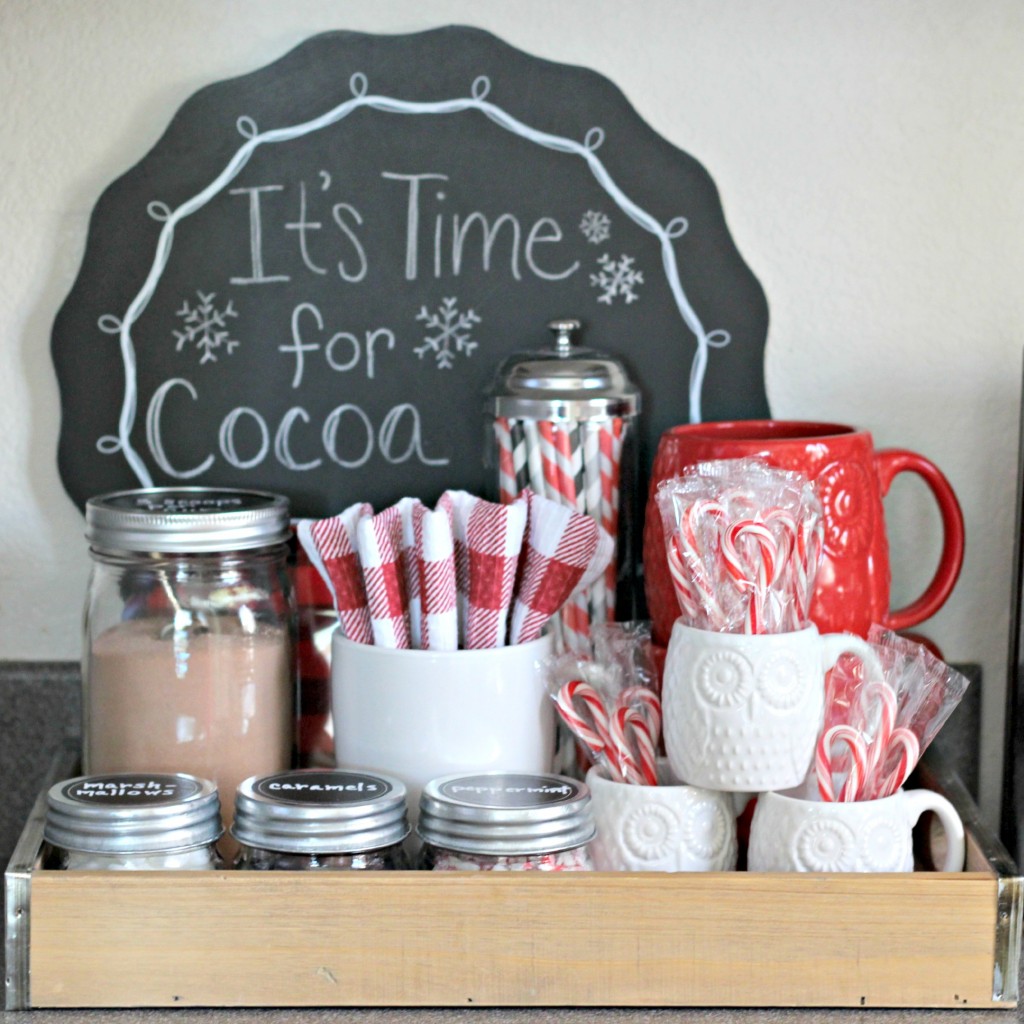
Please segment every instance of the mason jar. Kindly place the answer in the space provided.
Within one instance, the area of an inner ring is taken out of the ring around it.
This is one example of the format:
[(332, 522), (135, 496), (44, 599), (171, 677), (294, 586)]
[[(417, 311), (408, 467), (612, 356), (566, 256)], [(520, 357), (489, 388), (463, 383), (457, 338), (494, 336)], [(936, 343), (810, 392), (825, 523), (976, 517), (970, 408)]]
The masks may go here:
[(294, 744), (296, 675), (294, 602), (287, 572), (288, 506), (285, 498), (264, 492), (202, 488), (157, 488), (114, 493), (91, 499), (86, 505), (86, 533), (93, 561), (85, 614), (83, 666), (83, 720), (84, 770), (90, 774), (126, 771), (184, 771), (213, 781), (220, 790), (225, 823), (231, 822), (235, 789), (246, 777), (290, 768)]
[(590, 794), (586, 784), (562, 775), (493, 772), (470, 775), (448, 775), (431, 781), (423, 788), (417, 832), (423, 843), (419, 866), (434, 870), (525, 871), (572, 871), (593, 869), (587, 845), (593, 839), (596, 831), (590, 805)]
[(114, 773), (102, 775), (82, 776), (55, 784), (48, 792), (44, 834), (44, 868), (69, 870), (208, 870), (222, 866), (216, 844), (223, 831), (217, 788), (211, 781), (182, 773)]
[(409, 832), (405, 784), (389, 776), (361, 771), (307, 769), (249, 778), (238, 789), (232, 836), (240, 846), (234, 867), (244, 870), (395, 870), (407, 867), (402, 845)]

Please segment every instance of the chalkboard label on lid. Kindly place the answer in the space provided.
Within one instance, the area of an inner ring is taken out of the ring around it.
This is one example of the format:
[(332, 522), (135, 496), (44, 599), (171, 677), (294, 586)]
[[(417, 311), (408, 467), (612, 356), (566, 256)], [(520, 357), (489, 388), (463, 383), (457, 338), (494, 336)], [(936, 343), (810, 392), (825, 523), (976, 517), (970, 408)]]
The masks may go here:
[(54, 324), (52, 346), (63, 406), (58, 465), (67, 491), (79, 506), (95, 494), (128, 487), (179, 484), (259, 488), (287, 495), (295, 514), (321, 517), (360, 499), (382, 507), (407, 493), (431, 502), (447, 487), (494, 493), (496, 472), (484, 462), (489, 419), (483, 397), (498, 364), (513, 353), (547, 346), (547, 321), (568, 314), (583, 320), (585, 343), (620, 358), (642, 390), (641, 463), (647, 465), (662, 431), (679, 421), (766, 416), (762, 363), (768, 316), (764, 293), (729, 237), (714, 182), (699, 163), (651, 130), (612, 82), (593, 71), (539, 60), (476, 28), (449, 27), (403, 37), (336, 32), (313, 37), (265, 69), (201, 89), (183, 105), (151, 152), (103, 193), (94, 211), (81, 271)]

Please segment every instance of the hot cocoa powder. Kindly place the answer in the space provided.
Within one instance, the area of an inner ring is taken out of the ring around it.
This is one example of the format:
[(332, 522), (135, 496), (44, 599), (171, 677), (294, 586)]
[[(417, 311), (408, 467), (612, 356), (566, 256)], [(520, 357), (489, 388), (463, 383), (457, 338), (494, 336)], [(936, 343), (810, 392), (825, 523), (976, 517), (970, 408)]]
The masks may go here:
[(225, 616), (208, 631), (166, 630), (166, 619), (140, 619), (119, 623), (96, 638), (87, 659), (85, 771), (92, 774), (120, 771), (186, 772), (210, 779), (218, 785), (225, 825), (233, 820), (235, 789), (244, 778), (288, 769), (292, 751), (294, 714), (291, 640), (284, 629), (258, 626), (247, 632), (238, 621)]

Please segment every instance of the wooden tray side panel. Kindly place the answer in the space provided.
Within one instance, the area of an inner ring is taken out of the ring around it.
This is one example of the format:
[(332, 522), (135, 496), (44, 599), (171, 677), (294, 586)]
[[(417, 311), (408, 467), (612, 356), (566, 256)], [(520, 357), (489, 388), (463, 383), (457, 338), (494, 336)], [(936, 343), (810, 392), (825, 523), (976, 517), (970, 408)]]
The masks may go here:
[(33, 877), (31, 999), (33, 1007), (184, 1006), (559, 1006), (861, 1006), (992, 1007), (995, 880), (990, 874), (838, 875), (433, 874), (410, 872), (316, 876), (281, 873), (39, 873)]

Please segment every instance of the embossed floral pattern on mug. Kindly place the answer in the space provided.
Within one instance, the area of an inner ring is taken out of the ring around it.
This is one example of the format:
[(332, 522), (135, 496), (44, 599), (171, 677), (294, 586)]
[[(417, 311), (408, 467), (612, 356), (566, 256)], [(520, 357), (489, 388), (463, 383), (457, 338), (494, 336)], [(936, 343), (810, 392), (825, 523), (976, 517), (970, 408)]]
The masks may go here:
[(674, 783), (663, 762), (659, 773), (668, 785), (646, 786), (610, 782), (602, 769), (591, 769), (586, 779), (592, 795), (592, 806), (598, 833), (589, 848), (597, 870), (717, 871), (734, 869), (736, 863), (737, 849), (735, 820), (731, 797), (727, 794)]
[(946, 833), (946, 859), (941, 871), (961, 871), (964, 858), (964, 826), (950, 803), (937, 794), (927, 790), (899, 791), (891, 797), (868, 801), (833, 803), (811, 800), (774, 792), (760, 795), (751, 825), (748, 865), (750, 871), (844, 872), (904, 872), (913, 870), (912, 830), (921, 814), (934, 810)]

